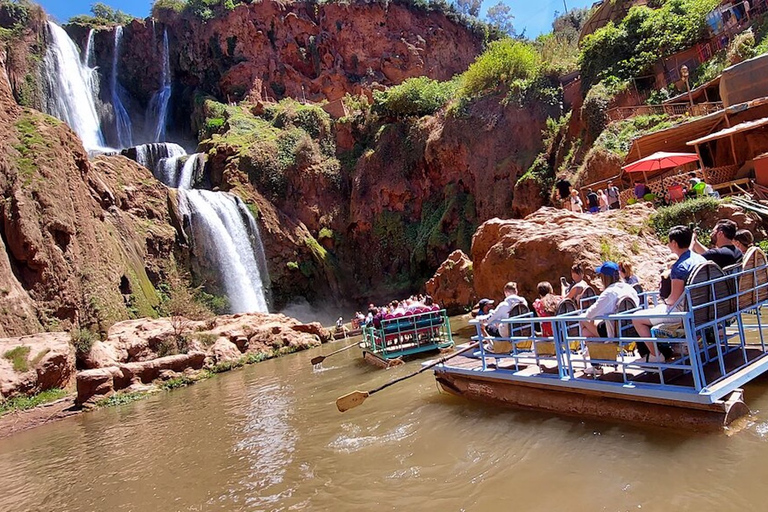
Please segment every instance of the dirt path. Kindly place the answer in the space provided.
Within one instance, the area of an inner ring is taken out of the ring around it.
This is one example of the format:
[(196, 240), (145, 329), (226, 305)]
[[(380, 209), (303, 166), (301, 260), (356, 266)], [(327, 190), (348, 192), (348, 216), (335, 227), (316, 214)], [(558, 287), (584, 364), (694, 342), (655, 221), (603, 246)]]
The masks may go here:
[(30, 429), (47, 423), (75, 415), (80, 414), (83, 410), (74, 409), (74, 396), (69, 396), (62, 399), (42, 405), (26, 411), (17, 411), (8, 413), (0, 418), (0, 439), (4, 438), (24, 430)]

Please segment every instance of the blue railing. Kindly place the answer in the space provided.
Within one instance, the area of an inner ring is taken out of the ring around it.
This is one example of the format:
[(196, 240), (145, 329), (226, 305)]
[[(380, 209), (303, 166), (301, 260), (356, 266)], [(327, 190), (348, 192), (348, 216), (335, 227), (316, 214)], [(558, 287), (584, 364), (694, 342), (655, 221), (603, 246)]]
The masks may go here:
[[(646, 292), (639, 295), (641, 306), (627, 311), (598, 318), (614, 325), (612, 336), (596, 338), (583, 336), (580, 323), (587, 320), (584, 309), (554, 317), (535, 317), (530, 313), (504, 320), (510, 327), (510, 337), (485, 337), (477, 320), (469, 322), (477, 325), (477, 335), (472, 339), (482, 341), (473, 355), (482, 360), (481, 371), (509, 372), (515, 376), (569, 380), (575, 385), (620, 387), (625, 391), (635, 389), (640, 394), (653, 395), (654, 391), (673, 391), (677, 394), (695, 394), (714, 402), (768, 369), (768, 362), (765, 330), (768, 326), (763, 319), (763, 309), (768, 303), (768, 265), (748, 270), (735, 269), (732, 273), (698, 284), (688, 285), (680, 300), (693, 305), (686, 310), (665, 315), (643, 313), (644, 307), (658, 302), (658, 293)], [(651, 337), (638, 337), (632, 326), (632, 319), (655, 318), (665, 317), (665, 324), (680, 324), (673, 337), (662, 337), (658, 328), (653, 328)], [(669, 345), (677, 356), (665, 363), (648, 362), (634, 355), (635, 346), (640, 342)], [(577, 377), (590, 365), (612, 367), (611, 376), (597, 381)], [(611, 347), (616, 347), (616, 358), (603, 356), (586, 358), (588, 344), (595, 352), (610, 352)], [(554, 336), (543, 336), (537, 328), (542, 321), (551, 323)], [(488, 351), (492, 344), (503, 345), (503, 353)], [(496, 368), (489, 369), (489, 361), (494, 359)], [(532, 365), (540, 367), (540, 371), (531, 370)]]

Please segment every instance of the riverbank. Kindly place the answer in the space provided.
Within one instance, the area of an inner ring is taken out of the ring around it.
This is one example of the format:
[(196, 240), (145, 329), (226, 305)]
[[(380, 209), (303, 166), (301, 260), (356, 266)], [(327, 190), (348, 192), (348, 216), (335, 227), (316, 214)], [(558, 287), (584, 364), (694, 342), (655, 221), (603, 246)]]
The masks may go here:
[[(0, 416), (0, 436), (5, 436), (90, 409), (132, 401), (152, 392), (183, 387), (225, 371), (317, 346), (332, 339), (330, 332), (318, 323), (305, 324), (284, 315), (253, 313), (220, 316), (201, 321), (193, 321), (178, 317), (153, 319), (149, 318), (120, 322), (112, 326), (104, 340), (94, 340), (88, 331), (42, 333), (15, 338), (0, 339), (0, 396), (9, 412)], [(68, 390), (67, 398), (60, 399), (61, 390)], [(38, 398), (41, 402), (55, 400), (35, 407)]]

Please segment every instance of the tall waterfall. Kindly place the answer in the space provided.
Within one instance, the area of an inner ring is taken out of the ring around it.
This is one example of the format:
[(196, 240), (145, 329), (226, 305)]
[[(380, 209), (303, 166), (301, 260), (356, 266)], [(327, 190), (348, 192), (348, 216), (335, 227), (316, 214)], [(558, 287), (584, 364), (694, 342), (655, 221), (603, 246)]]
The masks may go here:
[(123, 33), (123, 27), (118, 25), (115, 30), (113, 58), (112, 63), (110, 84), (112, 105), (113, 107), (116, 127), (117, 139), (117, 147), (124, 148), (133, 146), (132, 129), (131, 119), (121, 100), (120, 95), (122, 87), (119, 82), (118, 73), (119, 52)]
[(152, 130), (151, 134), (153, 142), (161, 142), (165, 140), (166, 136), (166, 121), (169, 102), (171, 95), (171, 87), (170, 64), (168, 35), (166, 29), (163, 36), (163, 63), (161, 88), (154, 94), (150, 102), (147, 113), (147, 127)]
[(48, 28), (50, 39), (44, 60), (44, 107), (47, 113), (64, 121), (77, 133), (86, 149), (97, 149), (105, 146), (104, 138), (102, 134), (94, 100), (92, 70), (81, 62), (79, 52), (75, 44), (61, 27), (49, 21)]
[(223, 284), (233, 313), (252, 312), (267, 312), (268, 308), (261, 272), (255, 255), (254, 238), (260, 240), (258, 232), (252, 233), (248, 231), (255, 223), (247, 207), (236, 197), (227, 193), (193, 189), (189, 190), (181, 189), (179, 193), (179, 204), (181, 213), (190, 219), (190, 228), (196, 257), (216, 268)]
[(85, 51), (83, 54), (83, 64), (87, 67), (91, 68), (95, 67), (95, 60), (94, 37), (94, 29), (90, 29), (88, 33), (87, 41)]
[(179, 145), (172, 143), (153, 143), (135, 146), (136, 158), (137, 163), (151, 170), (156, 177), (168, 185), (157, 173), (162, 164), (163, 160), (172, 159), (186, 155), (184, 148)]

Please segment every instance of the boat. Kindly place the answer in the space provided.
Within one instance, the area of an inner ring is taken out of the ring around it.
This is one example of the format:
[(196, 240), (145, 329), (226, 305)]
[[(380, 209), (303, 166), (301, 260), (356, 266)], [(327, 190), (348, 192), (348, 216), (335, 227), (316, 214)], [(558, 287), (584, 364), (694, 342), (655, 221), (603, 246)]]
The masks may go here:
[(404, 358), (428, 352), (451, 349), (454, 345), (449, 320), (445, 310), (435, 306), (415, 309), (412, 313), (388, 315), (383, 318), (378, 326), (372, 325), (363, 328), (363, 356), (364, 360), (374, 365), (384, 368), (404, 363)]
[[(710, 261), (695, 268), (686, 284), (683, 311), (668, 314), (668, 322), (652, 329), (650, 338), (638, 338), (630, 319), (644, 316), (641, 310), (656, 303), (657, 292), (640, 293), (640, 306), (631, 303), (615, 314), (601, 317), (607, 323), (609, 336), (604, 338), (585, 338), (581, 332), (579, 322), (584, 320), (585, 303), (560, 311), (554, 317), (538, 318), (524, 311), (504, 321), (510, 324), (510, 336), (500, 340), (508, 342), (504, 348), (497, 350), (499, 338), (485, 337), (476, 320), (477, 335), (472, 337), (479, 347), (435, 367), (434, 374), (440, 388), (445, 392), (472, 400), (593, 419), (604, 419), (696, 430), (718, 430), (749, 414), (742, 387), (768, 370), (768, 325), (763, 317), (768, 301), (768, 266), (765, 254), (760, 249), (751, 248), (744, 257), (743, 266), (726, 272)], [(654, 343), (672, 352), (665, 363), (648, 362), (637, 353), (637, 342)], [(552, 323), (552, 336), (543, 336), (538, 324), (545, 320)], [(590, 375), (588, 369), (593, 365), (599, 366), (601, 375)]]
[(348, 328), (346, 323), (341, 327), (335, 327), (332, 333), (333, 339), (336, 340), (342, 339), (350, 337), (358, 336), (362, 334), (362, 327), (353, 328), (352, 324), (348, 324), (349, 326)]

